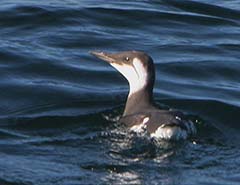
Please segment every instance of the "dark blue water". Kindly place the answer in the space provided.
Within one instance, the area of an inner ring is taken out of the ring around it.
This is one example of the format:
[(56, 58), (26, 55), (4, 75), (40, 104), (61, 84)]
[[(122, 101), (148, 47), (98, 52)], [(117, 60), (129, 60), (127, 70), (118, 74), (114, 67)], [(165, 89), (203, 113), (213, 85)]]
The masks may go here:
[[(0, 185), (38, 185), (43, 184), (56, 185), (99, 184), (157, 184), (172, 185), (189, 184), (194, 185), (204, 184), (237, 185), (240, 181), (240, 33), (240, 4), (238, 0), (212, 0), (180, 1), (166, 0), (152, 1), (148, 0), (128, 1), (56, 0), (42, 1), (20, 0), (2, 0), (0, 10)], [(121, 115), (128, 90), (127, 81), (111, 67), (89, 55), (90, 50), (117, 51), (133, 50), (145, 50), (153, 57), (156, 67), (155, 99), (160, 106), (180, 110), (196, 123), (198, 133), (195, 137), (179, 143), (167, 142), (153, 142), (147, 136), (140, 137), (132, 135), (124, 128), (116, 123), (117, 118)]]

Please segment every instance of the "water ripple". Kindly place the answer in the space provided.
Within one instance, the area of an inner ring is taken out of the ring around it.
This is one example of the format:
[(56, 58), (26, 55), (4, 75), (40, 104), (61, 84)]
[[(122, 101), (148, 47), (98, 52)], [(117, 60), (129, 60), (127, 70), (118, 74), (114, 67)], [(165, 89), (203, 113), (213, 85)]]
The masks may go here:
[[(140, 0), (132, 2), (123, 0), (110, 2), (89, 0), (80, 1), (76, 0), (63, 1), (53, 0), (45, 1), (13, 0), (2, 0), (0, 10), (0, 99), (1, 103), (0, 110), (0, 184), (96, 184), (96, 178), (99, 184), (212, 184), (239, 184), (239, 135), (240, 129), (238, 124), (240, 107), (239, 99), (240, 86), (239, 81), (240, 67), (239, 58), (240, 34), (239, 21), (240, 15), (238, 1), (208, 0), (183, 1), (169, 0), (154, 1)], [(92, 50), (114, 51), (129, 50), (143, 50), (150, 54), (155, 61), (157, 74), (154, 95), (160, 107), (176, 109), (185, 113), (187, 117), (195, 123), (198, 129), (198, 135), (184, 142), (156, 142), (148, 137), (131, 134), (125, 127), (116, 123), (123, 111), (128, 91), (128, 85), (125, 79), (106, 63), (97, 60), (88, 53)]]

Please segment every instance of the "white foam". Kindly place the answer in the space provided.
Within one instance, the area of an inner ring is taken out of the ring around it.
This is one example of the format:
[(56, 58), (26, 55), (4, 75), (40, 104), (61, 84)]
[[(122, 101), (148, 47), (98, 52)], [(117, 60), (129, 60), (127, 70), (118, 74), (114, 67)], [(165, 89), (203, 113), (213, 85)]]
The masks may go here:
[(168, 126), (164, 127), (159, 127), (155, 132), (151, 134), (151, 138), (152, 137), (159, 139), (163, 139), (170, 140), (174, 139), (175, 140), (186, 139), (188, 134), (187, 134), (186, 130), (179, 128), (181, 127), (175, 126)]
[(146, 130), (147, 125), (145, 124), (149, 121), (149, 117), (146, 117), (142, 120), (144, 121), (140, 124), (135, 125), (130, 128), (130, 130), (138, 133), (144, 132), (145, 128)]

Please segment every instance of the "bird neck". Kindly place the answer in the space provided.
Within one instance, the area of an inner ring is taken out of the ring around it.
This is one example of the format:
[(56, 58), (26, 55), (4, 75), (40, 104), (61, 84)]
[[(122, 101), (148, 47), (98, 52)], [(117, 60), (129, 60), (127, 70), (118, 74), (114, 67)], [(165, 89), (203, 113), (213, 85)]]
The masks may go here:
[(123, 115), (124, 116), (134, 114), (143, 111), (143, 109), (147, 109), (153, 107), (153, 84), (152, 84), (145, 86), (137, 91), (132, 92), (131, 89), (131, 83), (130, 85), (130, 89), (125, 107), (125, 109)]

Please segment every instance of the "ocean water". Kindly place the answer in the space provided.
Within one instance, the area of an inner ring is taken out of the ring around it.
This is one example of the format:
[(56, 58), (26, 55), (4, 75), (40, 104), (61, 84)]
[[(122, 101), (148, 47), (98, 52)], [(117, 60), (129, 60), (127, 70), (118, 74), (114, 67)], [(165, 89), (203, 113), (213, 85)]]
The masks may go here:
[[(35, 185), (126, 184), (200, 185), (198, 184), (238, 185), (240, 181), (240, 36), (240, 4), (238, 0), (196, 0), (192, 1), (164, 0), (111, 1), (97, 0), (51, 0), (45, 1), (23, 0), (1, 0), (0, 5), (0, 135), (0, 185)], [(185, 141), (175, 142), (153, 141), (146, 136), (135, 136), (115, 121), (121, 116), (128, 91), (128, 85), (125, 79), (109, 65), (89, 55), (90, 50), (109, 51), (143, 50), (153, 57), (156, 68), (156, 82), (153, 96), (159, 106), (178, 110), (183, 112), (196, 124), (198, 132), (196, 136)]]

